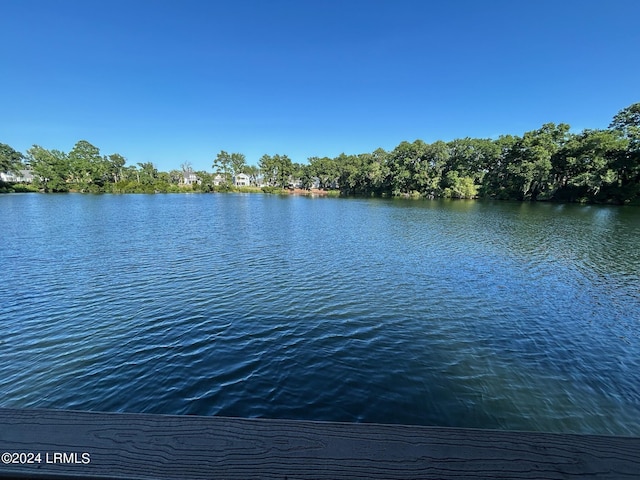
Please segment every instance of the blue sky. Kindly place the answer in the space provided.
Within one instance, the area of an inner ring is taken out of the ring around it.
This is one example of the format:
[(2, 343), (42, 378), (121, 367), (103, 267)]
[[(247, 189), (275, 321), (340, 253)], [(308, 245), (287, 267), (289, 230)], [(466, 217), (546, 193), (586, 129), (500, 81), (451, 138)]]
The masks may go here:
[(68, 152), (79, 139), (89, 140), (105, 154), (120, 153), (132, 164), (151, 161), (161, 170), (170, 170), (189, 160), (196, 170), (209, 170), (219, 150), (244, 153), (252, 165), (264, 154), (285, 154), (297, 162), (306, 162), (308, 157), (370, 152), (379, 147), (390, 150), (403, 140), (446, 141), (467, 136), (481, 138), (523, 133), (547, 122), (569, 123), (575, 132), (585, 128), (606, 128), (617, 111), (640, 100), (640, 3), (636, 0), (512, 0), (508, 1), (308, 0), (149, 1), (145, 0), (0, 0), (0, 141), (24, 153), (33, 144)]

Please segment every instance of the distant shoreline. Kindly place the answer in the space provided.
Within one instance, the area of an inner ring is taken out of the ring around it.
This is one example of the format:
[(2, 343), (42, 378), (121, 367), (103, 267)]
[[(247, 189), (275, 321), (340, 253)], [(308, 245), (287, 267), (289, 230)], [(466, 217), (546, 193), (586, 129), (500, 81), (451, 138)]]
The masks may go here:
[(182, 188), (178, 190), (160, 191), (96, 192), (73, 190), (62, 192), (45, 192), (32, 187), (18, 184), (18, 191), (10, 191), (0, 188), (0, 195), (7, 194), (34, 193), (48, 195), (72, 194), (93, 195), (147, 195), (164, 194), (168, 195), (175, 194), (225, 194), (229, 193), (279, 195), (336, 198), (375, 198), (420, 200), (483, 201), (491, 201), (525, 203), (548, 203), (562, 205), (569, 205), (573, 204), (581, 205), (623, 206), (640, 207), (640, 202), (633, 201), (626, 203), (587, 201), (568, 201), (549, 199), (539, 199), (535, 200), (529, 199), (524, 200), (487, 197), (463, 198), (431, 197), (404, 194), (395, 196), (389, 195), (374, 195), (344, 194), (338, 190), (312, 189), (308, 190), (299, 188), (287, 189), (276, 187), (241, 187), (207, 192)]

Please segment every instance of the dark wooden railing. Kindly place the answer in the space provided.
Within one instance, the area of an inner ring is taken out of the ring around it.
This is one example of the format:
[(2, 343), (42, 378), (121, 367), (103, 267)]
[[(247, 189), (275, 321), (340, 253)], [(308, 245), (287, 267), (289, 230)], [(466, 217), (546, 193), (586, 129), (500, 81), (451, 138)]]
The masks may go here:
[(453, 479), (611, 479), (640, 479), (640, 438), (496, 431), (434, 427), (206, 417), (103, 413), (68, 411), (0, 409), (0, 478), (177, 479)]

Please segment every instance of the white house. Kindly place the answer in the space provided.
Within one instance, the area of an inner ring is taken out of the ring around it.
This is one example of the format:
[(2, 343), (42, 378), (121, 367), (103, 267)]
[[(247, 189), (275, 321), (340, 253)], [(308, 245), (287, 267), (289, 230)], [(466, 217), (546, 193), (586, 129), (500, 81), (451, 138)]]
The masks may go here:
[(213, 184), (216, 186), (218, 186), (224, 183), (225, 183), (224, 176), (218, 173), (213, 178)]
[(238, 187), (239, 186), (249, 186), (250, 184), (250, 179), (249, 175), (243, 173), (239, 173), (233, 177), (233, 182), (234, 186)]
[(32, 183), (34, 180), (34, 176), (32, 170), (20, 170), (16, 173), (0, 173), (0, 180), (5, 182), (18, 183)]
[(186, 185), (192, 185), (201, 183), (201, 181), (197, 176), (195, 172), (191, 171), (184, 171), (182, 172), (183, 180), (183, 184)]

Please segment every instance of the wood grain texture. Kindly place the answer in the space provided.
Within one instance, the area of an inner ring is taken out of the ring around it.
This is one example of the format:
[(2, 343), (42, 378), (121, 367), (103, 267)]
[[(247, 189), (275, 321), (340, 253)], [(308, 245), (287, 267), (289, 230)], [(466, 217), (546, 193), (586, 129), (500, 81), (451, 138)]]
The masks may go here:
[[(179, 479), (454, 479), (607, 479), (640, 478), (640, 438), (550, 434), (411, 426), (206, 417), (103, 413), (68, 411), (0, 409), (0, 452), (41, 452), (43, 462), (25, 465), (0, 463), (0, 477), (53, 478)], [(51, 460), (53, 452), (90, 453), (90, 464), (45, 463), (45, 452)]]

